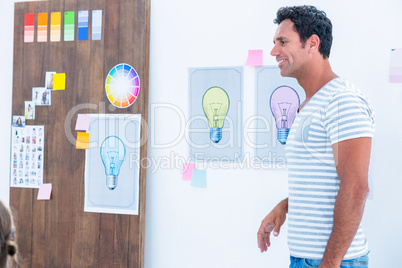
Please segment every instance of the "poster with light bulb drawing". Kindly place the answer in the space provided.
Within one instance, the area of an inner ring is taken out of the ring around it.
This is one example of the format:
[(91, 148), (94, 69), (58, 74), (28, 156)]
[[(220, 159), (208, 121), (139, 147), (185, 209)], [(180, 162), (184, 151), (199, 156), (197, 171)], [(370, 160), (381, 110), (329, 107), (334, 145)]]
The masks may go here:
[(187, 142), (189, 146), (190, 156), (192, 160), (205, 161), (236, 161), (236, 159), (241, 159), (243, 152), (242, 143), (242, 102), (243, 80), (243, 67), (218, 67), (214, 68), (189, 68), (189, 117), (187, 123), (188, 129)]
[(123, 214), (138, 215), (139, 201), (139, 172), (140, 168), (141, 122), (141, 116), (129, 114), (90, 114), (90, 130), (89, 147), (86, 151), (85, 160), (85, 200), (84, 211), (89, 212)]
[(263, 66), (256, 69), (256, 76), (255, 80), (256, 86), (256, 109), (255, 113), (257, 119), (253, 120), (255, 131), (255, 136), (249, 138), (254, 140), (252, 143), (254, 147), (256, 157), (265, 163), (271, 163), (273, 168), (278, 167), (278, 168), (285, 167), (286, 163), (285, 146), (288, 134), (291, 127), (299, 106), (305, 99), (305, 93), (295, 78), (283, 77), (280, 74), (280, 69), (276, 66)]

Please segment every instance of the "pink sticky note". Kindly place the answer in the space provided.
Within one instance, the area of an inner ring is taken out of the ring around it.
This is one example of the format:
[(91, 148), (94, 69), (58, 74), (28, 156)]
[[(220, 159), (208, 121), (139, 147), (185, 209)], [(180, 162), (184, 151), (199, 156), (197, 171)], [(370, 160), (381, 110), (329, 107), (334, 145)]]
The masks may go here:
[(90, 121), (90, 115), (88, 114), (78, 114), (75, 130), (85, 131), (89, 131)]
[(249, 50), (248, 53), (248, 57), (246, 62), (246, 66), (260, 66), (262, 65), (263, 57), (263, 50)]
[(195, 163), (183, 163), (183, 174), (182, 179), (185, 180), (191, 180), (192, 178), (192, 173), (193, 171), (196, 167)]
[(44, 183), (40, 185), (39, 188), (37, 199), (38, 200), (50, 200), (52, 188), (52, 184), (50, 183)]

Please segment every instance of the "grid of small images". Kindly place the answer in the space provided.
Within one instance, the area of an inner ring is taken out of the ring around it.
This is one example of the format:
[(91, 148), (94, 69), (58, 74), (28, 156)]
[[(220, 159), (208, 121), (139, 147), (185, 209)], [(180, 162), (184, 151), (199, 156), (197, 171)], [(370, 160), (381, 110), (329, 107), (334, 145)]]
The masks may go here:
[(12, 131), (11, 178), (10, 187), (39, 188), (39, 186), (43, 181), (44, 146), (44, 126), (30, 125), (31, 126), (19, 127), (12, 127)]

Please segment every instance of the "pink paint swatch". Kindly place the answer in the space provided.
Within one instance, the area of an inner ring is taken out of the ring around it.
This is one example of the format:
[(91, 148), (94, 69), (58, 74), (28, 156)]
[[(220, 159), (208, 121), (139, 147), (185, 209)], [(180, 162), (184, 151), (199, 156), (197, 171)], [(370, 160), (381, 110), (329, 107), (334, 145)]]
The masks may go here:
[(263, 50), (249, 50), (248, 53), (248, 57), (246, 62), (246, 66), (253, 66), (258, 67), (256, 66), (261, 66), (263, 61)]
[(190, 180), (192, 179), (192, 175), (193, 171), (196, 167), (195, 163), (183, 163), (183, 174), (182, 179), (185, 180)]
[(390, 82), (393, 83), (402, 83), (402, 48), (396, 48), (398, 49), (393, 49), (391, 50), (390, 67)]

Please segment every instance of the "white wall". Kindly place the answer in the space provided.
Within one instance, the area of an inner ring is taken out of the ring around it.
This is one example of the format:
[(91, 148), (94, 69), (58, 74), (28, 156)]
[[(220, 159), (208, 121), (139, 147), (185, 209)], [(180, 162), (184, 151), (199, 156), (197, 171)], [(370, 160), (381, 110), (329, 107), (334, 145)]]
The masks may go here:
[[(151, 0), (150, 110), (149, 121), (153, 138), (148, 144), (148, 157), (155, 161), (162, 161), (163, 166), (152, 165), (148, 170), (147, 184), (145, 268), (174, 267), (286, 267), (288, 263), (288, 252), (286, 242), (286, 226), (267, 253), (260, 254), (256, 243), (256, 233), (262, 219), (276, 203), (286, 196), (287, 189), (286, 172), (274, 169), (207, 168), (207, 189), (195, 189), (181, 179), (181, 161), (188, 158), (188, 148), (184, 138), (174, 145), (163, 149), (156, 147), (176, 140), (184, 126), (177, 113), (165, 108), (152, 109), (155, 104), (167, 103), (179, 107), (188, 118), (188, 88), (187, 67), (238, 66), (245, 64), (248, 49), (264, 49), (264, 65), (276, 64), (269, 54), (272, 44), (272, 37), (276, 27), (272, 22), (277, 9), (283, 5), (312, 4), (326, 11), (334, 26), (334, 41), (330, 59), (337, 74), (347, 78), (359, 85), (371, 101), (376, 111), (377, 129), (374, 146), (374, 179), (372, 187), (373, 199), (367, 202), (364, 224), (371, 248), (371, 267), (397, 267), (400, 244), (402, 219), (402, 179), (399, 152), (402, 148), (402, 126), (401, 122), (402, 84), (389, 84), (388, 80), (390, 48), (402, 47), (402, 18), (400, 14), (402, 2), (398, 0), (338, 1), (228, 0)], [(1, 68), (3, 76), (3, 101), (1, 107), (0, 124), (5, 127), (1, 135), (3, 152), (0, 159), (3, 176), (0, 180), (0, 199), (8, 201), (9, 155), (11, 111), (13, 25), (5, 24), (1, 29)], [(253, 68), (247, 67), (245, 71), (245, 117), (253, 114)], [(2, 21), (13, 21), (13, 0), (3, 1), (1, 5), (3, 12)], [(251, 148), (245, 148), (247, 152), (252, 153)]]
[[(371, 248), (371, 267), (397, 267), (397, 250), (401, 239), (402, 209), (399, 205), (401, 201), (402, 179), (399, 153), (402, 148), (402, 126), (401, 122), (402, 84), (388, 84), (390, 48), (402, 47), (402, 19), (400, 15), (402, 4), (400, 0), (370, 1), (328, 1), (238, 0), (234, 1), (198, 0), (151, 0), (151, 36), (150, 105), (158, 103), (169, 103), (181, 108), (188, 118), (188, 67), (227, 66), (239, 66), (245, 63), (248, 49), (264, 49), (264, 65), (275, 64), (274, 60), (269, 54), (276, 25), (272, 22), (279, 7), (283, 5), (312, 4), (326, 11), (334, 25), (334, 42), (330, 59), (336, 73), (356, 83), (371, 100), (376, 112), (377, 128), (374, 149), (372, 199), (367, 202), (364, 224)], [(256, 233), (262, 219), (279, 200), (286, 196), (286, 174), (277, 170), (216, 169), (207, 168), (207, 189), (196, 189), (181, 180), (180, 165), (167, 169), (160, 168), (154, 173), (148, 172), (147, 194), (145, 263), (147, 268), (164, 267), (286, 267), (289, 261), (285, 235), (286, 231), (273, 241), (272, 248), (266, 254), (260, 254), (256, 243)], [(150, 110), (150, 122), (156, 142), (160, 143), (173, 141), (183, 126), (177, 114), (167, 109)], [(149, 143), (149, 157), (156, 158), (167, 157), (172, 153), (188, 158), (188, 147), (184, 138), (177, 145), (164, 149), (159, 149)], [(253, 112), (253, 103), (248, 97), (254, 94), (252, 68), (245, 68), (245, 102), (244, 106), (246, 118)]]

